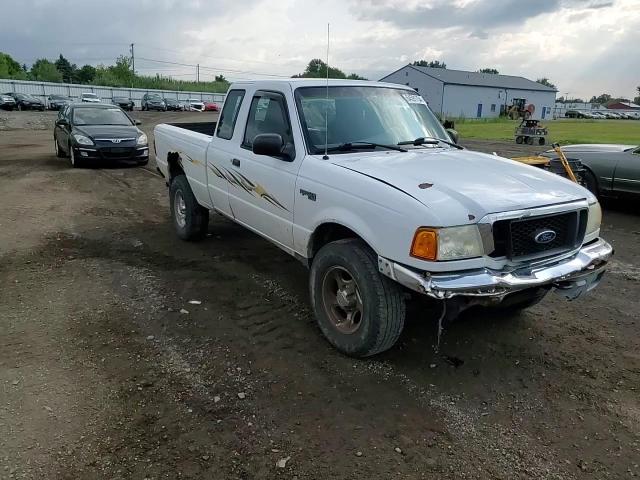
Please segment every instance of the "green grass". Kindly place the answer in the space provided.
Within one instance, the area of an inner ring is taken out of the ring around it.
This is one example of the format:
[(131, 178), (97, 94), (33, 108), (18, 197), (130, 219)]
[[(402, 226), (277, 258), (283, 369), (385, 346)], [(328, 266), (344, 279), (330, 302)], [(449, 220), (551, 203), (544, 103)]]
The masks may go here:
[[(562, 119), (541, 122), (549, 129), (548, 141), (564, 144), (589, 143), (614, 143), (640, 145), (640, 121), (634, 120), (597, 120), (575, 119)], [(514, 140), (514, 131), (519, 122), (505, 119), (488, 119), (484, 120), (464, 119), (457, 119), (455, 123), (455, 128), (459, 133), (461, 139), (508, 140)]]

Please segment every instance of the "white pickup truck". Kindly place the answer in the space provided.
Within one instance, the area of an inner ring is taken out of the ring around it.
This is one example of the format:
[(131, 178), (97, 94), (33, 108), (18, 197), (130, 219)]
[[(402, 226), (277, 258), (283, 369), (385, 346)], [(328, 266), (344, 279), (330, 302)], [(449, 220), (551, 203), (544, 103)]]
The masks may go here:
[(554, 174), (498, 157), (466, 150), (456, 145), (454, 132), (446, 131), (417, 93), (405, 86), (359, 81), (298, 80), (239, 82), (230, 86), (218, 123), (160, 124), (155, 129), (156, 164), (169, 185), (171, 214), (178, 235), (185, 240), (202, 238), (207, 233), (209, 214), (213, 210), (266, 238), (310, 267), (310, 297), (317, 321), (326, 338), (343, 353), (363, 358), (393, 347), (404, 327), (405, 301), (417, 292), (441, 304), (441, 318), (451, 318), (472, 304), (515, 310), (534, 305), (554, 288), (571, 300), (598, 285), (613, 248), (599, 236), (602, 210), (591, 192)]

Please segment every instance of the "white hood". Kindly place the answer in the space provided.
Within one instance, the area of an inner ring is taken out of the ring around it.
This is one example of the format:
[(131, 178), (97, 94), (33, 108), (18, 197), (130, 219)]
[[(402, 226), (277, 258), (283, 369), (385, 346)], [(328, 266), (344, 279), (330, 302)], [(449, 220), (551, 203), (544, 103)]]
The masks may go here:
[(330, 161), (334, 164), (360, 173), (388, 184), (403, 191), (431, 209), (438, 218), (453, 218), (462, 223), (467, 223), (471, 214), (478, 220), (489, 213), (531, 208), (589, 198), (594, 198), (586, 189), (566, 179), (536, 167), (529, 166), (504, 158), (465, 150), (434, 148), (420, 148), (406, 152), (384, 151), (337, 154), (330, 155)]

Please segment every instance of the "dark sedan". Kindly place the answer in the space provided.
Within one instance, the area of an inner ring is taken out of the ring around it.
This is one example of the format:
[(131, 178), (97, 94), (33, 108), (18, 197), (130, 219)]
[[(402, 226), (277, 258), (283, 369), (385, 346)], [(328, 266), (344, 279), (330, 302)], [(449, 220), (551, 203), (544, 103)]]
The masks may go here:
[(15, 101), (18, 110), (36, 110), (45, 111), (45, 105), (43, 101), (31, 95), (20, 93), (10, 92), (3, 95), (12, 97)]
[[(585, 185), (590, 191), (596, 195), (625, 194), (640, 194), (640, 145), (594, 144), (582, 144), (562, 147), (562, 149), (568, 157), (579, 159), (586, 171), (582, 173)], [(558, 157), (554, 150), (549, 150), (542, 155), (552, 158)]]
[(141, 110), (145, 111), (151, 110), (166, 111), (167, 109), (164, 99), (160, 95), (156, 94), (144, 94), (141, 101)]
[(112, 102), (115, 105), (117, 105), (124, 110), (133, 111), (135, 103), (130, 98), (126, 97), (113, 97)]
[(59, 110), (68, 104), (72, 102), (71, 98), (66, 96), (60, 95), (50, 95), (48, 98), (48, 108), (51, 110)]
[(184, 110), (184, 108), (183, 104), (179, 101), (175, 99), (165, 98), (164, 101), (165, 101), (166, 109), (172, 111), (177, 111)]
[(1, 94), (0, 95), (0, 109), (7, 110), (14, 110), (16, 107), (16, 103), (13, 97), (7, 95)]
[(120, 107), (104, 104), (76, 103), (69, 105), (60, 111), (54, 127), (54, 143), (56, 155), (60, 157), (68, 157), (72, 167), (76, 168), (86, 164), (96, 164), (102, 161), (133, 161), (140, 165), (144, 165), (148, 163), (149, 150), (147, 136), (136, 126), (140, 123), (132, 120)]

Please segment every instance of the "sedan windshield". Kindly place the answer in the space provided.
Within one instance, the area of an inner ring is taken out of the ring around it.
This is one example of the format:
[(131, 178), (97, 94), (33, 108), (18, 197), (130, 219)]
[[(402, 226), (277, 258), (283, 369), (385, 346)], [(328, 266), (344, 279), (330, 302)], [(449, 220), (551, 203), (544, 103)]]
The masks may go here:
[(348, 151), (340, 146), (366, 142), (371, 144), (394, 145), (424, 137), (449, 140), (447, 133), (421, 96), (412, 91), (390, 87), (346, 86), (328, 87), (303, 87), (296, 90), (296, 99), (301, 117), (306, 140), (312, 154), (323, 153), (325, 146), (325, 135), (328, 148), (339, 151)]
[(115, 108), (75, 108), (73, 115), (73, 121), (75, 125), (124, 125), (129, 126), (133, 124), (127, 115), (119, 109)]
[(88, 98), (98, 98), (97, 95), (90, 93), (85, 93), (81, 95), (83, 96), (81, 97)]

